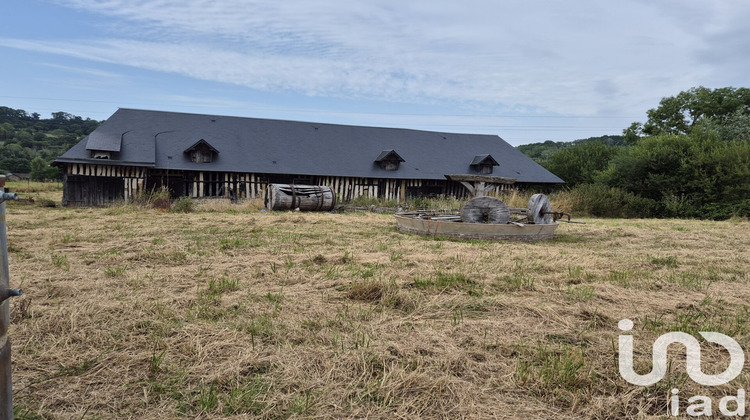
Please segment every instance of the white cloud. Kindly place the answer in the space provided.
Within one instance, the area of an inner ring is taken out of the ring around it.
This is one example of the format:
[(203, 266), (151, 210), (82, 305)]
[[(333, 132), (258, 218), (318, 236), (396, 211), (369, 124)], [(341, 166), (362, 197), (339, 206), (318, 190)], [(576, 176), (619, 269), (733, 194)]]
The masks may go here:
[(110, 30), (98, 38), (38, 41), (11, 39), (0, 40), (2, 45), (148, 69), (250, 87), (266, 91), (291, 91), (308, 95), (357, 98), (418, 103), (469, 103), (480, 109), (575, 115), (640, 114), (657, 103), (659, 98), (715, 79), (724, 67), (714, 67), (715, 62), (737, 71), (738, 65), (728, 57), (744, 44), (726, 38), (747, 33), (744, 23), (749, 8), (728, 0), (715, 2), (682, 1), (669, 3), (624, 1), (620, 2), (574, 1), (497, 2), (486, 0), (449, 1), (435, 0), (344, 2), (336, 0), (301, 1), (221, 0), (55, 0), (59, 4), (104, 17)]
[(70, 73), (103, 79), (108, 79), (109, 81), (126, 78), (122, 74), (90, 68), (78, 67), (63, 65), (55, 63), (41, 63), (43, 66)]

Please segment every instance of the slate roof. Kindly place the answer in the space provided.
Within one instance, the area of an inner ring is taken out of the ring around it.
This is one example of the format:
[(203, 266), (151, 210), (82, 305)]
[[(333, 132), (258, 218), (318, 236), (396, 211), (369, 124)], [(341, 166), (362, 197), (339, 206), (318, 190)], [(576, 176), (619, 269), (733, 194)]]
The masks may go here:
[[(57, 159), (55, 163), (89, 163), (148, 167), (174, 170), (236, 172), (405, 179), (445, 179), (444, 174), (477, 174), (471, 166), (476, 156), (491, 155), (498, 163), (491, 175), (514, 178), (523, 183), (562, 183), (564, 182), (496, 135), (446, 133), (416, 130), (343, 125), (129, 109), (121, 108), (92, 133)], [(202, 139), (219, 152), (210, 163), (192, 163), (186, 150)], [(392, 150), (404, 160), (396, 171), (385, 171), (375, 162), (383, 152)], [(111, 160), (91, 159), (91, 150), (113, 151)]]
[(490, 155), (488, 154), (484, 154), (486, 155), (476, 155), (470, 165), (473, 166), (484, 165), (488, 165), (495, 166), (499, 165), (497, 161)]
[(374, 161), (377, 162), (381, 162), (387, 160), (402, 162), (406, 161), (393, 150), (383, 150)]

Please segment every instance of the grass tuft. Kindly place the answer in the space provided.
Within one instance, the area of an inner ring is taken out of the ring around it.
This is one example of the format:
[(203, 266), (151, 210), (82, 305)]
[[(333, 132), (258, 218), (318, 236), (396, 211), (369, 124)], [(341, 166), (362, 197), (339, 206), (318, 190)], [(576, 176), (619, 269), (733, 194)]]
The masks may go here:
[(670, 268), (676, 268), (679, 264), (677, 258), (673, 256), (667, 256), (665, 257), (654, 257), (650, 258), (650, 263), (654, 265), (658, 265)]

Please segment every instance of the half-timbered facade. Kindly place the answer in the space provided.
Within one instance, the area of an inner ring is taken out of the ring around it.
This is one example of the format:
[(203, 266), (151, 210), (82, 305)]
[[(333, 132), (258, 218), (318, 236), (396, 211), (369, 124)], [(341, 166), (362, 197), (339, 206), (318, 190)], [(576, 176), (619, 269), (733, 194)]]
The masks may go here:
[(555, 184), (563, 182), (497, 136), (430, 132), (415, 130), (352, 126), (126, 109), (120, 109), (98, 128), (54, 162), (64, 171), (64, 205), (93, 206), (132, 199), (148, 190), (167, 186), (173, 197), (186, 196), (196, 198), (222, 197), (233, 198), (263, 198), (269, 183), (323, 185), (331, 187), (342, 202), (362, 196), (401, 200), (411, 197), (438, 195), (466, 196), (464, 185), (445, 179), (445, 174), (488, 174), (516, 179), (519, 184)]

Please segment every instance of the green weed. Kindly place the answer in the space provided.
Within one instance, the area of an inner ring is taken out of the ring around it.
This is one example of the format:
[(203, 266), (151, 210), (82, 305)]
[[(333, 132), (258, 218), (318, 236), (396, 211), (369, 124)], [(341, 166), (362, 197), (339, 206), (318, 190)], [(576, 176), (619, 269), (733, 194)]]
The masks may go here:
[(668, 283), (675, 284), (688, 289), (693, 290), (702, 290), (706, 289), (710, 286), (712, 282), (708, 280), (701, 275), (697, 273), (689, 272), (683, 272), (681, 273), (673, 274), (668, 277), (667, 280)]
[(576, 287), (569, 285), (567, 290), (567, 294), (575, 300), (582, 301), (587, 301), (591, 300), (594, 296), (594, 288), (591, 286), (586, 286)]
[(209, 280), (208, 285), (208, 291), (209, 295), (217, 295), (219, 296), (225, 292), (230, 291), (234, 291), (239, 290), (239, 280), (232, 278), (223, 277), (217, 280), (213, 279)]
[(208, 389), (202, 388), (196, 400), (195, 404), (200, 411), (205, 412), (209, 412), (213, 410), (217, 407), (219, 403), (219, 398), (216, 389), (212, 383)]
[(483, 292), (483, 285), (462, 273), (449, 273), (438, 271), (434, 277), (428, 278), (417, 277), (412, 280), (411, 285), (413, 287), (425, 289), (436, 289), (441, 291), (452, 290), (462, 290), (467, 292), (473, 296), (481, 296)]
[(104, 271), (105, 275), (109, 276), (110, 277), (118, 277), (124, 275), (128, 268), (127, 266), (116, 266), (112, 267), (106, 267)]
[(670, 268), (674, 268), (678, 266), (678, 261), (676, 257), (672, 256), (668, 256), (664, 257), (652, 257), (649, 262), (654, 265), (659, 265), (664, 266)]
[(592, 380), (592, 373), (591, 368), (587, 366), (583, 352), (580, 348), (566, 344), (559, 344), (551, 345), (539, 342), (536, 347), (519, 346), (517, 350), (518, 354), (515, 371), (513, 376), (518, 385), (526, 388), (537, 395), (556, 395), (559, 402), (564, 403), (569, 400), (571, 394), (575, 394), (588, 387)]
[(95, 358), (90, 359), (85, 359), (80, 363), (75, 365), (65, 366), (60, 366), (59, 371), (59, 376), (79, 376), (88, 371), (92, 368), (97, 365), (99, 359)]
[(225, 404), (224, 415), (247, 414), (260, 414), (267, 404), (263, 402), (262, 397), (271, 390), (270, 384), (261, 378), (256, 376), (247, 382), (238, 382), (228, 391), (223, 399)]
[(166, 349), (157, 355), (155, 348), (154, 351), (149, 361), (148, 372), (150, 378), (155, 377), (162, 369), (162, 364), (166, 353)]
[(496, 278), (493, 284), (494, 287), (503, 292), (519, 291), (524, 290), (530, 291), (534, 290), (535, 279), (530, 275), (525, 273), (517, 273), (519, 274), (505, 275)]
[(53, 254), (51, 258), (53, 265), (65, 271), (67, 271), (70, 269), (70, 265), (68, 261), (67, 255), (63, 255)]

